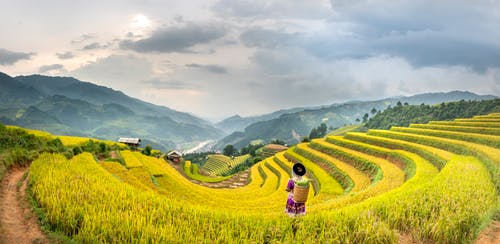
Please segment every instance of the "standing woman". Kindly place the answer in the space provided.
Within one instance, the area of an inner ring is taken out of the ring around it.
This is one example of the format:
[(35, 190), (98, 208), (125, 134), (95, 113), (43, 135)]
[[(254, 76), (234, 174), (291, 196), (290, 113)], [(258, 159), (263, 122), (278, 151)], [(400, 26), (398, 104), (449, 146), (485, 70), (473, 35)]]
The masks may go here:
[(298, 182), (308, 181), (303, 176), (307, 173), (304, 165), (300, 163), (295, 163), (292, 168), (292, 178), (288, 182), (286, 191), (289, 193), (286, 206), (285, 211), (290, 217), (300, 216), (301, 215), (305, 215), (306, 210), (305, 209), (305, 201), (296, 201), (296, 197), (294, 195), (294, 188), (297, 187), (296, 184)]

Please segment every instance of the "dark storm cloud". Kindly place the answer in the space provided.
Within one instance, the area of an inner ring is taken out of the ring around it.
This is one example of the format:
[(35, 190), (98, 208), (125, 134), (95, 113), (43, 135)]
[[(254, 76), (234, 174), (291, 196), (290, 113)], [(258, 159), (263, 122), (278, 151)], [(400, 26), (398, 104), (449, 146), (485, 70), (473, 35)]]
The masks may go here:
[(487, 68), (496, 67), (500, 67), (500, 46), (493, 45), (471, 40), (462, 40), (451, 38), (437, 34), (429, 33), (420, 33), (410, 36), (380, 41), (372, 48), (382, 53), (386, 53), (403, 57), (413, 65), (418, 67), (440, 65), (458, 65), (467, 66), (478, 72), (484, 72)]
[(51, 65), (45, 65), (40, 67), (39, 69), (39, 73), (44, 73), (49, 71), (58, 70), (64, 69), (64, 66), (60, 64), (53, 64)]
[(16, 52), (1, 48), (0, 49), (0, 65), (11, 65), (21, 60), (29, 60), (36, 53), (30, 53)]
[(444, 35), (438, 32), (426, 31), (422, 31), (408, 34), (377, 38), (373, 38), (363, 41), (355, 39), (341, 39), (331, 40), (318, 38), (306, 42), (305, 48), (313, 55), (328, 60), (348, 58), (358, 59), (381, 55), (397, 56), (403, 58), (416, 67), (420, 67), (440, 65), (457, 65), (469, 67), (478, 72), (484, 72), (487, 68), (494, 67), (500, 67), (500, 46), (477, 41), (459, 39)]
[(195, 68), (205, 70), (212, 73), (223, 74), (224, 74), (228, 73), (227, 69), (224, 67), (217, 65), (206, 65), (198, 64), (192, 63), (194, 64), (188, 64), (184, 66), (191, 68)]
[(496, 12), (498, 8), (498, 3), (491, 1), (477, 1), (453, 0), (433, 1), (429, 0), (415, 1), (404, 0), (395, 2), (356, 0), (352, 1), (340, 0), (332, 0), (332, 7), (337, 14), (330, 19), (332, 28), (339, 22), (351, 24), (347, 31), (352, 34), (346, 38), (316, 38), (308, 43), (308, 50), (316, 56), (329, 59), (342, 58), (360, 58), (376, 55), (385, 55), (402, 57), (414, 66), (419, 67), (442, 65), (456, 65), (469, 67), (478, 72), (484, 72), (487, 68), (500, 67), (500, 29), (492, 23), (500, 23), (500, 17)]
[(123, 49), (130, 49), (138, 52), (142, 52), (146, 53), (151, 52), (160, 52), (164, 53), (179, 52), (191, 52), (190, 48), (198, 44), (208, 43), (224, 36), (226, 31), (223, 27), (213, 24), (204, 24), (206, 25), (189, 23), (182, 26), (175, 26), (159, 29), (153, 32), (153, 34), (149, 37), (135, 41), (131, 40), (125, 40), (120, 43), (120, 47)]
[[(330, 15), (321, 15), (323, 28), (316, 31), (304, 26), (304, 33), (289, 33), (272, 24), (267, 24), (265, 28), (250, 28), (240, 33), (240, 40), (245, 46), (269, 49), (275, 49), (285, 46), (304, 49), (312, 55), (327, 61), (335, 61), (345, 59), (363, 59), (379, 56), (402, 57), (415, 68), (435, 66), (462, 66), (470, 68), (477, 72), (484, 72), (489, 68), (500, 67), (500, 29), (495, 23), (500, 23), (500, 15), (498, 15), (498, 3), (493, 1), (480, 1), (472, 2), (464, 0), (445, 0), (441, 1), (423, 0), (419, 1), (403, 0), (395, 2), (389, 2), (381, 0), (332, 0)], [(283, 11), (287, 10), (287, 4), (279, 0), (267, 2), (221, 0), (213, 6), (215, 12), (238, 18), (265, 19), (277, 19), (280, 15), (273, 12), (278, 9), (279, 2)], [(316, 1), (307, 1), (301, 8), (306, 10), (315, 5)], [(299, 19), (302, 17), (290, 14), (294, 18)]]
[(68, 51), (69, 52), (60, 53), (56, 53), (56, 56), (60, 59), (69, 59), (74, 58), (74, 54), (73, 53)]

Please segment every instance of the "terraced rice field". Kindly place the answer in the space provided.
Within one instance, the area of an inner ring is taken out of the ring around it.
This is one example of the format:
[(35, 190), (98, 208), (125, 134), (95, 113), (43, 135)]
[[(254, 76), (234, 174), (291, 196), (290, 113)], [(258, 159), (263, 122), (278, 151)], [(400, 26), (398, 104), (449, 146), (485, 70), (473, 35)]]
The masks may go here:
[(190, 161), (186, 161), (183, 167), (184, 172), (186, 176), (192, 179), (197, 180), (201, 182), (207, 182), (211, 183), (220, 182), (228, 179), (232, 177), (230, 176), (206, 176), (199, 173), (199, 166), (196, 164), (191, 164), (191, 162)]
[(257, 154), (261, 155), (261, 157), (265, 158), (273, 156), (277, 153), (289, 149), (285, 146), (284, 146), (276, 144), (268, 144), (257, 151)]
[(92, 138), (81, 137), (69, 136), (57, 135), (53, 135), (48, 132), (38, 130), (22, 128), (17, 126), (8, 125), (5, 127), (13, 129), (20, 129), (26, 131), (27, 133), (42, 137), (45, 137), (51, 139), (60, 139), (63, 145), (68, 146), (78, 146), (83, 144), (91, 140), (98, 143), (104, 143), (109, 146), (111, 146), (115, 145), (122, 148), (126, 148), (127, 146), (125, 144), (117, 142), (107, 140), (103, 140)]
[[(35, 196), (54, 230), (64, 233), (77, 242), (117, 242), (158, 243), (181, 242), (185, 243), (216, 242), (230, 243), (237, 242), (264, 243), (274, 242), (299, 243), (396, 243), (402, 240), (412, 239), (423, 242), (450, 243), (469, 243), (476, 239), (480, 231), (488, 225), (500, 208), (500, 142), (500, 113), (468, 119), (412, 125), (408, 128), (396, 127), (389, 130), (371, 130), (366, 133), (351, 132), (343, 136), (332, 136), (297, 145), (255, 164), (251, 169), (250, 182), (245, 186), (233, 189), (208, 188), (193, 183), (181, 175), (170, 165), (162, 160), (127, 151), (121, 151), (126, 166), (116, 163), (96, 163), (92, 155), (84, 153), (69, 160), (60, 155), (44, 154), (31, 165), (29, 180)], [(313, 182), (313, 189), (309, 193), (306, 217), (290, 218), (283, 213), (287, 194), (285, 190), (294, 161), (303, 162)], [(224, 169), (207, 167), (214, 172), (221, 173)]]
[(210, 175), (215, 176), (221, 175), (228, 172), (233, 168), (245, 162), (250, 156), (251, 155), (245, 155), (234, 157), (230, 157), (220, 154), (215, 154), (213, 155), (209, 155), (207, 160), (201, 169), (202, 170)]

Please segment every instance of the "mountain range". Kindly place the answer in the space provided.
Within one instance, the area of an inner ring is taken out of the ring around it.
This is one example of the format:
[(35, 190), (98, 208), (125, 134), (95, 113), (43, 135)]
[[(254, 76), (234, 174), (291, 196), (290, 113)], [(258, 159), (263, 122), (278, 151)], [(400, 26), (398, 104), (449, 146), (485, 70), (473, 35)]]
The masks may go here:
[(462, 91), (454, 91), (445, 93), (428, 93), (405, 97), (395, 97), (372, 101), (353, 101), (340, 104), (334, 104), (327, 106), (312, 108), (298, 108), (287, 111), (283, 110), (264, 116), (257, 117), (257, 118), (267, 118), (275, 116), (274, 118), (255, 122), (256, 117), (252, 117), (244, 118), (238, 116), (234, 116), (219, 123), (217, 125), (223, 124), (225, 128), (238, 128), (246, 124), (249, 125), (240, 131), (235, 131), (218, 142), (215, 147), (219, 149), (230, 144), (238, 148), (242, 148), (253, 141), (260, 140), (268, 142), (274, 139), (279, 139), (284, 141), (288, 144), (294, 144), (300, 141), (301, 137), (308, 136), (312, 128), (324, 123), (331, 129), (340, 127), (351, 124), (358, 123), (356, 119), (362, 120), (365, 113), (372, 117), (372, 109), (382, 111), (389, 106), (395, 106), (398, 102), (412, 104), (435, 104), (446, 102), (464, 100), (485, 100), (497, 98), (495, 96), (487, 95), (478, 95), (470, 92)]
[(236, 131), (241, 131), (250, 125), (257, 122), (270, 120), (278, 117), (284, 114), (299, 112), (304, 110), (306, 108), (293, 108), (291, 109), (286, 109), (280, 110), (267, 114), (255, 116), (243, 117), (236, 115), (232, 116), (221, 121), (215, 124), (216, 127), (224, 131), (229, 134)]
[(11, 77), (6, 74), (0, 72), (0, 121), (5, 124), (10, 124), (48, 131), (54, 134), (87, 136), (111, 140), (116, 140), (120, 137), (138, 137), (144, 139), (144, 144), (150, 144), (159, 149), (169, 149), (174, 148), (179, 144), (220, 138), (225, 134), (221, 130), (216, 128), (209, 122), (189, 114), (173, 110), (166, 107), (152, 104), (130, 97), (119, 91), (68, 77), (53, 77), (37, 75)]
[(456, 91), (445, 93), (429, 93), (406, 97), (395, 97), (372, 101), (356, 101), (315, 107), (284, 109), (271, 113), (257, 116), (243, 117), (236, 115), (214, 124), (190, 114), (145, 102), (128, 96), (117, 90), (68, 77), (55, 77), (35, 75), (12, 77), (0, 71), (0, 122), (49, 132), (60, 135), (77, 135), (117, 141), (118, 137), (140, 137), (145, 144), (150, 144), (155, 148), (166, 150), (174, 148), (194, 146), (198, 143), (217, 140), (216, 149), (220, 149), (226, 145), (231, 144), (238, 148), (242, 148), (254, 140), (262, 140), (267, 143), (273, 139), (280, 139), (289, 144), (297, 143), (301, 137), (308, 135), (311, 129), (325, 122), (329, 128), (335, 128), (354, 123), (366, 113), (370, 115), (373, 108), (379, 111), (395, 105), (398, 101), (411, 104), (432, 104), (462, 100), (483, 100), (496, 98), (495, 96), (479, 95), (468, 92)]

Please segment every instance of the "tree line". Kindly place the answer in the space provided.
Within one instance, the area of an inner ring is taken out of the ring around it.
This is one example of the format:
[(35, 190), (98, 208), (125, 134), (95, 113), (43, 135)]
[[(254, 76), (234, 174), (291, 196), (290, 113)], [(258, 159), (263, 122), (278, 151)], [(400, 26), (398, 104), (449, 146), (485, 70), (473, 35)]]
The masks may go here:
[(390, 129), (391, 126), (408, 126), (412, 123), (427, 123), (433, 120), (452, 120), (456, 118), (469, 118), (478, 115), (484, 115), (489, 113), (500, 112), (500, 99), (492, 99), (494, 100), (474, 101), (467, 101), (463, 100), (455, 102), (442, 103), (437, 105), (427, 105), (423, 104), (419, 105), (414, 105), (402, 104), (399, 101), (396, 106), (392, 107), (390, 106), (382, 112), (377, 114), (369, 119), (365, 125), (366, 128), (371, 129)]

